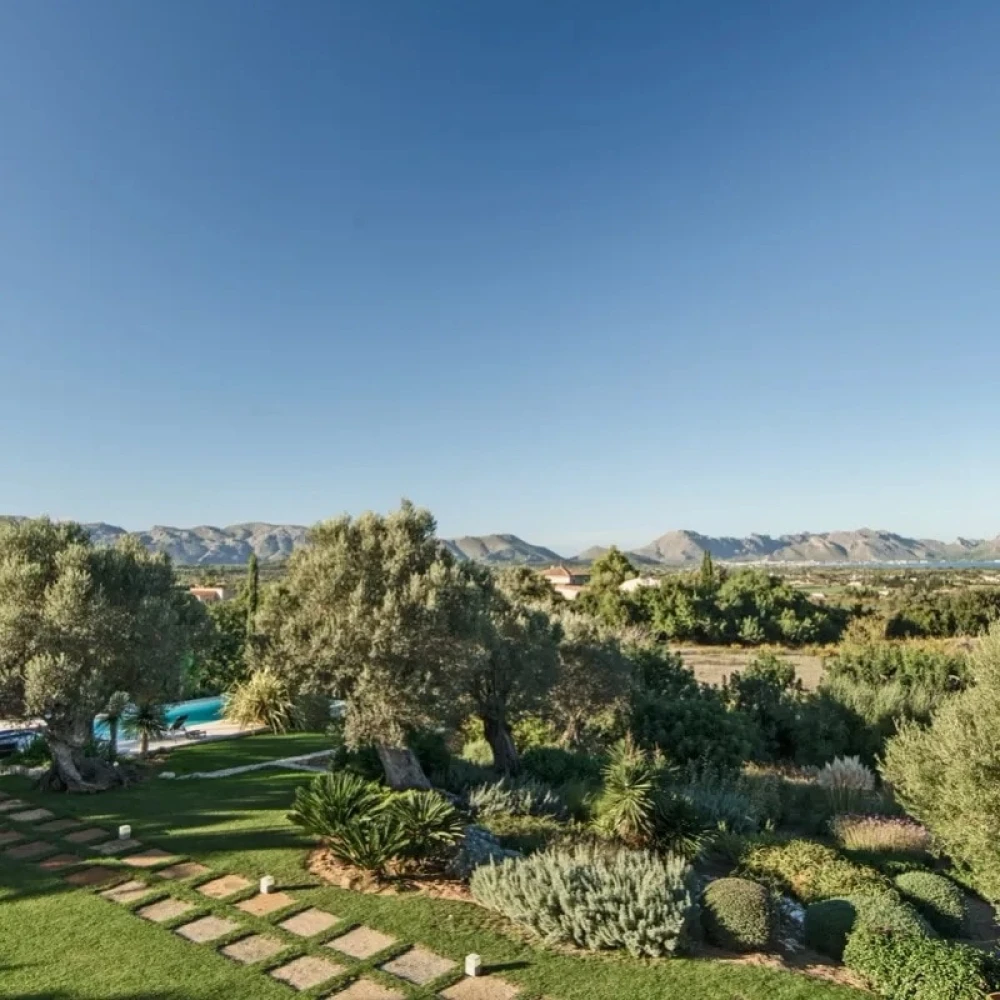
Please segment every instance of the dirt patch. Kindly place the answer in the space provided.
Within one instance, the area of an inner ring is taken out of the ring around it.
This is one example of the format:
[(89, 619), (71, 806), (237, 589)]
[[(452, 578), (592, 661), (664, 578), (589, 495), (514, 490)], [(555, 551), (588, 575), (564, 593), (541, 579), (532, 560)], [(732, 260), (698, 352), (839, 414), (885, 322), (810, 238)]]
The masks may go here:
[(833, 983), (865, 990), (864, 981), (852, 972), (821, 955), (808, 949), (794, 953), (762, 953), (736, 954), (718, 949), (706, 944), (701, 944), (694, 953), (694, 957), (704, 958), (729, 964), (742, 964), (801, 973)]
[(319, 848), (310, 854), (307, 862), (308, 870), (323, 881), (341, 888), (368, 894), (387, 895), (396, 895), (415, 892), (436, 898), (474, 902), (466, 884), (460, 880), (448, 878), (439, 873), (427, 874), (409, 872), (393, 873), (380, 880), (370, 873), (336, 860), (326, 848)]
[(807, 690), (815, 690), (824, 675), (824, 651), (818, 648), (804, 650), (779, 647), (740, 647), (680, 645), (671, 647), (672, 651), (681, 654), (685, 665), (693, 671), (699, 680), (717, 686), (721, 685), (724, 678), (742, 670), (755, 658), (765, 652), (775, 653), (793, 665), (799, 678)]

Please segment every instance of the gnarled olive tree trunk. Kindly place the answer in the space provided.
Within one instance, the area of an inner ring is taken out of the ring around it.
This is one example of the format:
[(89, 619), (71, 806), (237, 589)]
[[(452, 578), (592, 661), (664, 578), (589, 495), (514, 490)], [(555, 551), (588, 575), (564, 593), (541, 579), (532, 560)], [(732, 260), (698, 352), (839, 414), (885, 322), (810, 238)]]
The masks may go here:
[(70, 732), (49, 729), (44, 735), (52, 757), (50, 768), (39, 780), (39, 787), (51, 791), (82, 792), (96, 792), (131, 783), (136, 777), (135, 768), (125, 763), (117, 765), (102, 757), (86, 754), (91, 722), (79, 724)]
[(376, 750), (384, 770), (387, 784), (394, 790), (404, 790), (408, 789), (431, 790), (431, 785), (417, 757), (409, 748), (382, 744), (377, 744)]
[(494, 760), (494, 768), (499, 772), (506, 775), (510, 775), (518, 772), (520, 761), (511, 731), (504, 717), (500, 716), (482, 715), (481, 719), (483, 724), (485, 737), (492, 749)]

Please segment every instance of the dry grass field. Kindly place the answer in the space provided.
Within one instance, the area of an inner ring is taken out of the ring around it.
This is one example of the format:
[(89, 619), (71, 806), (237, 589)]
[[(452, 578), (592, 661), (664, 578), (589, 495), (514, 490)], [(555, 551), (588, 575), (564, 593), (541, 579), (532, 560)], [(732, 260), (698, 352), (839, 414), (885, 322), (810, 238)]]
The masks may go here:
[(740, 671), (756, 656), (765, 651), (772, 651), (793, 663), (799, 677), (807, 690), (815, 690), (823, 676), (823, 650), (818, 648), (803, 650), (791, 650), (778, 647), (749, 648), (678, 645), (671, 648), (682, 655), (685, 664), (692, 669), (700, 680), (716, 685), (721, 684), (724, 677)]

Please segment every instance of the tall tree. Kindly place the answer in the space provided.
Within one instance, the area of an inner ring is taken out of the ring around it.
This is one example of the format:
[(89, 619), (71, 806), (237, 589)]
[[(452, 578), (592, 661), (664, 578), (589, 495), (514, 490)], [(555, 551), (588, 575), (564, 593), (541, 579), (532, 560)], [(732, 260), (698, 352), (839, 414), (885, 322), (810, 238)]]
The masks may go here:
[(592, 565), (589, 587), (595, 590), (618, 590), (622, 583), (637, 576), (637, 571), (626, 555), (619, 550), (616, 546), (612, 545), (609, 549), (595, 560)]
[(52, 756), (52, 768), (44, 780), (51, 787), (91, 792), (122, 782), (127, 771), (88, 753), (94, 718), (115, 691), (126, 691), (134, 700), (172, 697), (179, 691), (182, 663), (202, 610), (190, 596), (177, 589), (170, 561), (164, 556), (150, 554), (131, 538), (112, 548), (94, 549), (83, 527), (41, 519), (0, 526), (0, 716), (26, 721), (41, 719)]
[(715, 587), (717, 582), (712, 555), (707, 548), (704, 552), (699, 573), (699, 586), (706, 592), (712, 591)]
[(473, 650), (469, 576), (435, 540), (435, 522), (430, 513), (404, 501), (400, 509), (384, 517), (371, 513), (328, 521), (311, 529), (308, 545), (292, 554), (283, 584), (269, 591), (258, 615), (263, 640), (258, 662), (283, 675), (297, 690), (341, 698), (346, 702), (345, 735), (349, 744), (374, 743), (391, 787), (425, 787), (429, 785), (414, 755), (406, 749), (407, 734), (417, 727), (439, 724), (455, 712), (461, 670)]
[(247, 568), (246, 593), (246, 636), (248, 644), (252, 644), (255, 632), (255, 620), (259, 603), (259, 565), (256, 553), (252, 553), (249, 558)]

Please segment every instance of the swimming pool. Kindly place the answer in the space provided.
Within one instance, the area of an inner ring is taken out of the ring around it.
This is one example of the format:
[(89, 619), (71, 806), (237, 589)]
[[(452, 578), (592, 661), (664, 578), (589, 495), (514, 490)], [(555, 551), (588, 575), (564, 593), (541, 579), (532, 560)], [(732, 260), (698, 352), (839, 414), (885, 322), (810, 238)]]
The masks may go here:
[[(187, 716), (186, 725), (191, 726), (219, 720), (223, 714), (223, 699), (221, 695), (190, 700), (171, 704), (166, 707), (166, 717), (169, 725), (176, 721), (180, 716)], [(95, 736), (105, 739), (110, 735), (107, 722), (101, 721), (94, 724), (94, 732)]]

